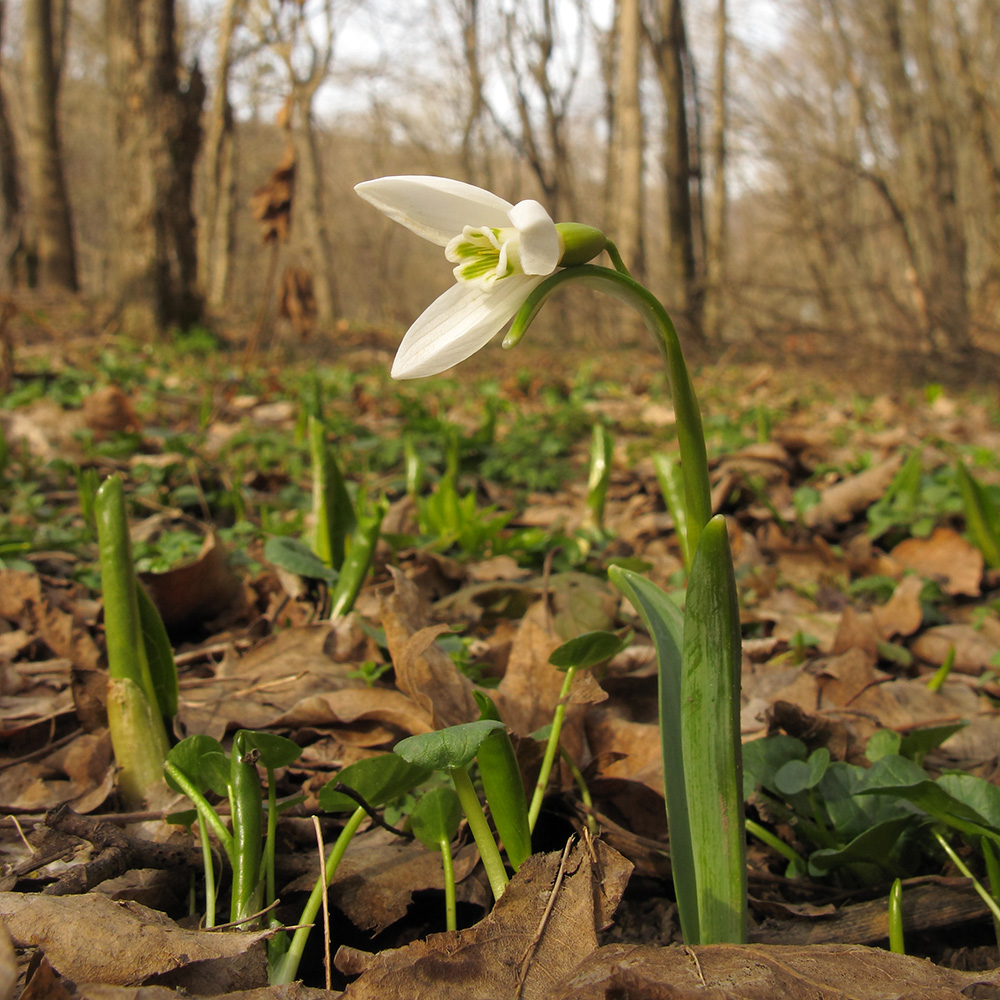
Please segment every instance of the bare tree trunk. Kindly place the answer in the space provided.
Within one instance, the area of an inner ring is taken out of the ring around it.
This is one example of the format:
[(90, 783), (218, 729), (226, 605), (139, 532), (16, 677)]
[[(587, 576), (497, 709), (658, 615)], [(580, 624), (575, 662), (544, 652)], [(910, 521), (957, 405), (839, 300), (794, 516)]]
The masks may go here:
[[(19, 282), (19, 261), (22, 256), (23, 240), (20, 187), (17, 173), (18, 153), (15, 139), (10, 123), (5, 95), (0, 84), (0, 261), (0, 284), (15, 287)], [(5, 0), (0, 0), (0, 59), (3, 51), (3, 22), (5, 11)]]
[(614, 212), (612, 232), (622, 257), (640, 281), (645, 271), (643, 230), (644, 216), (643, 175), (643, 125), (640, 101), (641, 40), (641, 23), (639, 0), (619, 0), (616, 20), (618, 53), (617, 68), (615, 139), (613, 145), (616, 155), (612, 170), (615, 185), (612, 206)]
[(241, 19), (247, 0), (227, 0), (220, 22), (213, 86), (212, 104), (207, 118), (203, 156), (207, 167), (207, 186), (203, 221), (198, 230), (198, 259), (201, 272), (201, 284), (210, 305), (218, 307), (225, 303), (234, 241), (235, 205), (236, 195), (235, 140), (233, 125), (233, 111), (229, 96), (229, 76), (232, 63), (232, 36)]
[(326, 222), (321, 162), (312, 110), (312, 104), (317, 85), (296, 87), (295, 103), (299, 114), (294, 129), (297, 167), (296, 196), (293, 212), (304, 229), (318, 317), (321, 322), (329, 323), (341, 312), (339, 292), (334, 273), (334, 252)]
[(705, 322), (706, 336), (719, 340), (724, 330), (724, 307), (726, 276), (727, 230), (728, 203), (726, 178), (728, 97), (727, 90), (727, 66), (728, 30), (726, 0), (717, 0), (715, 27), (716, 57), (715, 79), (712, 95), (712, 127), (710, 145), (713, 170), (712, 179), (712, 193), (708, 208), (707, 233), (705, 260), (706, 283)]
[(666, 114), (663, 163), (666, 188), (668, 239), (667, 259), (670, 288), (667, 298), (671, 307), (699, 339), (703, 337), (701, 319), (703, 288), (696, 255), (696, 236), (701, 224), (695, 214), (701, 203), (692, 197), (692, 183), (696, 174), (692, 156), (698, 152), (691, 149), (686, 80), (686, 63), (690, 61), (681, 0), (659, 0), (657, 32), (650, 34), (660, 87), (664, 98)]
[(462, 34), (463, 55), (468, 93), (468, 107), (464, 118), (461, 145), (461, 161), (464, 177), (471, 182), (480, 183), (488, 189), (492, 189), (491, 156), (482, 156), (477, 147), (477, 135), (481, 141), (486, 109), (480, 51), (480, 29), (481, 11), (480, 0), (452, 0)]
[[(888, 180), (890, 189), (901, 187), (894, 196), (902, 208), (914, 257), (913, 281), (917, 308), (924, 316), (928, 345), (933, 352), (949, 350), (966, 359), (972, 351), (968, 298), (967, 247), (956, 193), (957, 169), (949, 110), (943, 95), (941, 73), (934, 47), (934, 32), (928, 0), (915, 0), (910, 31), (905, 31), (900, 0), (882, 0), (881, 13), (886, 32), (885, 43), (887, 93), (893, 137), (899, 150), (900, 166)], [(910, 74), (919, 73), (918, 84)]]
[(58, 68), (62, 61), (56, 59), (52, 0), (24, 0), (24, 70), (28, 85), (24, 89), (25, 142), (23, 151), (25, 167), (24, 175), (28, 208), (27, 231), (38, 265), (38, 282), (44, 287), (57, 287), (76, 292), (78, 285), (72, 218), (63, 169), (57, 113), (59, 83)]
[[(490, 107), (491, 115), (505, 138), (532, 170), (541, 188), (549, 211), (556, 220), (576, 217), (576, 199), (567, 133), (567, 119), (569, 104), (582, 61), (579, 52), (584, 36), (582, 27), (575, 38), (577, 53), (569, 58), (569, 71), (556, 63), (558, 34), (562, 26), (560, 9), (555, 0), (541, 0), (536, 16), (530, 19), (519, 16), (513, 11), (506, 14), (507, 65), (511, 91), (509, 95), (514, 104), (520, 127), (516, 132), (494, 108)], [(536, 121), (536, 106), (541, 103), (541, 121)], [(580, 0), (576, 0), (578, 13), (582, 15)]]
[(206, 87), (196, 66), (186, 89), (180, 87), (176, 42), (174, 0), (105, 0), (109, 88), (114, 106), (115, 151), (119, 160), (115, 186), (117, 221), (121, 239), (117, 242), (116, 279), (120, 318), (124, 326), (137, 332), (163, 332), (173, 324), (189, 325), (201, 317), (202, 301), (198, 291), (194, 217), (191, 206), (194, 164), (200, 144), (200, 113)]

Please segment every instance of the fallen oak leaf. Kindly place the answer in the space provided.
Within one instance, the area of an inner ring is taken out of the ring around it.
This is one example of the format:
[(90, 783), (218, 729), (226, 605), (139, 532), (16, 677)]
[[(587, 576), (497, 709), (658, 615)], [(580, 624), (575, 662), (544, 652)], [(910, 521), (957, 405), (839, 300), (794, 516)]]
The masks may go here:
[[(358, 972), (362, 961), (366, 962), (361, 976), (343, 994), (349, 1000), (383, 1000), (399, 996), (414, 1000), (482, 1000), (548, 1000), (552, 985), (573, 971), (597, 946), (597, 931), (607, 924), (619, 900), (633, 866), (612, 849), (598, 841), (576, 843), (563, 863), (562, 852), (528, 857), (512, 879), (494, 909), (484, 920), (469, 929), (433, 935), (399, 949), (385, 951), (366, 959), (358, 951), (341, 949), (336, 959), (340, 971)], [(564, 874), (557, 893), (555, 889), (561, 866)], [(551, 904), (547, 920), (542, 919)]]
[(133, 902), (119, 903), (95, 892), (76, 896), (46, 896), (5, 892), (0, 893), (0, 913), (15, 945), (41, 948), (58, 973), (77, 982), (101, 982), (119, 985), (138, 985), (154, 977), (198, 994), (252, 988), (267, 983), (265, 941), (270, 932), (212, 932), (181, 929), (164, 914)]
[(606, 1000), (610, 997), (627, 997), (645, 1000), (763, 1000), (775, 997), (816, 997), (825, 1000), (882, 1000), (887, 996), (941, 1000), (970, 996), (992, 996), (996, 994), (971, 992), (979, 983), (992, 990), (1000, 986), (1000, 972), (971, 973), (938, 967), (923, 959), (862, 946), (834, 945), (801, 947), (792, 945), (709, 945), (693, 947), (662, 947), (616, 944), (604, 946), (585, 960), (578, 970), (550, 990), (546, 1000)]
[(951, 528), (942, 526), (935, 529), (930, 538), (907, 538), (893, 548), (890, 554), (897, 562), (926, 578), (939, 582), (944, 590), (951, 595), (979, 596), (984, 564), (983, 554), (969, 542)]

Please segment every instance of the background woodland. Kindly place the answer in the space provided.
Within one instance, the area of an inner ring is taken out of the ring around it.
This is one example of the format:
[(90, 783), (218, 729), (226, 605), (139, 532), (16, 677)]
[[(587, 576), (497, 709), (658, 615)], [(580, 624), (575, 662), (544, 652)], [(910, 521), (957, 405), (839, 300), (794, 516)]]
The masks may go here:
[[(943, 360), (968, 364), (1000, 349), (1000, 4), (995, 0), (421, 0), (0, 0), (0, 291), (69, 291), (112, 306), (118, 328), (146, 335), (202, 324), (224, 329), (285, 315), (300, 335), (331, 333), (358, 324), (402, 329), (451, 278), (439, 255), (382, 219), (350, 192), (359, 180), (392, 172), (447, 174), (493, 189), (507, 198), (539, 197), (556, 217), (605, 227), (639, 276), (665, 301), (691, 347), (739, 346), (836, 357), (872, 349), (929, 371)], [(621, 336), (599, 309), (575, 314), (566, 307), (552, 336)]]

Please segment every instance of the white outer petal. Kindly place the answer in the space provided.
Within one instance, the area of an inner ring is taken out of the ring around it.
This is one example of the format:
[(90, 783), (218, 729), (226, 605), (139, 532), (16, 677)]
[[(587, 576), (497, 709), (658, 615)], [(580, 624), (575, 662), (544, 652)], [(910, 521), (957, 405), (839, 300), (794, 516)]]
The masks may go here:
[(509, 225), (510, 203), (488, 191), (453, 179), (429, 176), (391, 176), (362, 182), (355, 186), (355, 191), (363, 198), (393, 220), (400, 223), (427, 240), (444, 246), (466, 226), (503, 228)]
[(540, 275), (549, 275), (556, 269), (561, 255), (558, 232), (553, 221), (546, 210), (539, 202), (532, 200), (524, 200), (509, 210), (509, 219), (518, 230), (520, 237), (519, 255), (521, 267), (525, 274)]
[(513, 275), (499, 281), (488, 289), (465, 282), (457, 283), (436, 299), (413, 324), (404, 336), (393, 363), (390, 376), (397, 379), (419, 378), (439, 373), (463, 361), (486, 345), (516, 313), (532, 290), (542, 282), (542, 277)]

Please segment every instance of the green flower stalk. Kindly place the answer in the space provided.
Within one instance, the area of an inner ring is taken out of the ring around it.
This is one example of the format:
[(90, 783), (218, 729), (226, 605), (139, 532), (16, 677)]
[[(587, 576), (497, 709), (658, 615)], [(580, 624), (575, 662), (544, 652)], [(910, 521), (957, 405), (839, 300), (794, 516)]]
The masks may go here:
[[(489, 192), (460, 182), (437, 177), (389, 177), (358, 184), (357, 192), (391, 218), (444, 248), (457, 281), (418, 318), (403, 338), (392, 367), (393, 378), (414, 378), (441, 372), (475, 353), (513, 319), (503, 347), (515, 346), (550, 295), (573, 282), (611, 295), (636, 310), (658, 343), (665, 361), (676, 415), (682, 484), (675, 519), (690, 574), (686, 608), (682, 615), (663, 593), (636, 574), (612, 567), (611, 578), (638, 610), (657, 645), (660, 685), (660, 722), (673, 870), (683, 932), (689, 944), (746, 941), (746, 855), (739, 728), (741, 636), (735, 582), (724, 519), (713, 518), (706, 448), (700, 410), (674, 325), (660, 302), (630, 275), (616, 248), (600, 231), (579, 224), (555, 224), (537, 201), (512, 204)], [(588, 263), (606, 249), (614, 269)]]
[[(117, 785), (128, 807), (140, 808), (150, 787), (160, 781), (169, 743), (163, 717), (176, 712), (177, 682), (172, 656), (161, 651), (166, 636), (158, 615), (136, 579), (129, 537), (122, 479), (113, 475), (98, 489), (94, 503), (104, 604), (109, 676), (107, 706), (109, 727), (119, 771)], [(159, 672), (154, 680), (143, 625), (154, 627), (157, 622), (155, 664)]]

